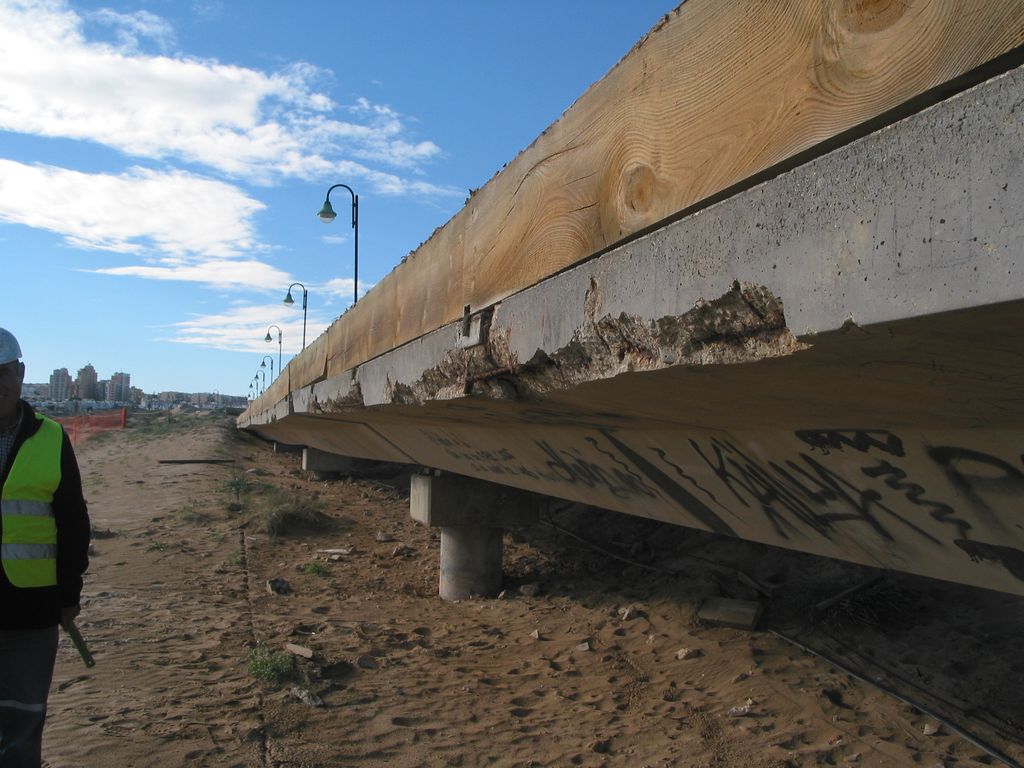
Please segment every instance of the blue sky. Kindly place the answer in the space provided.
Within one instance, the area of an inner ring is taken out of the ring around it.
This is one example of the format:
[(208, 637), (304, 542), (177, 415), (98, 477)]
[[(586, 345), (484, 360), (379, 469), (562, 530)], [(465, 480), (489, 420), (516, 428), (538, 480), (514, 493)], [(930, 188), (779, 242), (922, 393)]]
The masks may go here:
[(271, 323), (283, 329), (284, 364), (301, 348), (302, 312), (281, 302), (288, 284), (301, 281), (309, 291), (307, 343), (321, 333), (352, 301), (353, 249), (349, 194), (340, 188), (331, 195), (339, 219), (327, 226), (314, 217), (329, 185), (345, 183), (360, 195), (360, 294), (461, 209), (470, 188), (479, 188), (609, 70), (677, 1), (673, 0), (521, 0), (515, 3), (438, 0), (418, 2), (279, 2), (275, 0), (150, 0), (146, 2), (65, 2), (61, 0), (0, 0), (0, 245), (5, 289), (0, 324), (19, 336), (30, 382), (46, 381), (53, 368), (95, 365), (102, 379), (124, 370), (143, 391), (211, 391), (244, 396), (265, 355), (272, 355), (277, 374), (277, 345), (263, 342)]

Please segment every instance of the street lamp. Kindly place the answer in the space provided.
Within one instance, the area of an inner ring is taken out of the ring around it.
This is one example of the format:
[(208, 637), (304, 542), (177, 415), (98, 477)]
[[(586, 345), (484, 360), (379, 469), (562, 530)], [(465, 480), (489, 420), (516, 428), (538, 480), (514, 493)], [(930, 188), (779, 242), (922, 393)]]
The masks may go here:
[(285, 305), (293, 305), (294, 301), (291, 294), (291, 288), (295, 286), (300, 286), (302, 290), (303, 329), (302, 348), (304, 351), (306, 336), (307, 299), (308, 294), (307, 290), (302, 283), (295, 282), (290, 285), (287, 291), (286, 297), (282, 300)]
[(336, 214), (330, 202), (330, 193), (335, 189), (341, 187), (346, 189), (352, 195), (352, 227), (355, 233), (354, 237), (355, 243), (354, 268), (354, 297), (353, 304), (357, 302), (358, 296), (358, 196), (351, 188), (344, 184), (335, 184), (328, 189), (323, 206), (316, 216), (324, 223), (330, 223), (336, 218)]
[(271, 379), (273, 383), (274, 377), (274, 369), (272, 356), (268, 355), (264, 355), (263, 359), (261, 362), (261, 368), (266, 368), (266, 362), (269, 358), (270, 362)]
[(262, 375), (262, 386), (259, 391), (260, 396), (266, 392), (265, 370), (258, 370), (254, 378), (258, 386), (260, 382), (260, 378)]
[(282, 331), (279, 326), (275, 325), (270, 325), (268, 328), (267, 333), (265, 337), (265, 342), (272, 342), (272, 337), (270, 333), (270, 328), (276, 328), (278, 331), (279, 355), (279, 371), (283, 370), (281, 366)]
[(248, 393), (248, 400), (251, 401), (254, 399), (253, 394), (253, 385), (252, 381), (249, 382)]

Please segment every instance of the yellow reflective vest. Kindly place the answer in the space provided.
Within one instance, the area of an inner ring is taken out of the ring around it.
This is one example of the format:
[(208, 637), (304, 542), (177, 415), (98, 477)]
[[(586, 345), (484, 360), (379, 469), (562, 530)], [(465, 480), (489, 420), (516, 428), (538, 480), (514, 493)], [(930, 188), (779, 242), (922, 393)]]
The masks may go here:
[(12, 585), (23, 588), (53, 586), (57, 584), (56, 558), (57, 554), (57, 530), (52, 503), (61, 478), (62, 429), (59, 424), (48, 418), (36, 415), (41, 424), (38, 430), (20, 446), (0, 494), (0, 513), (2, 517), (2, 541), (0, 545), (0, 558), (5, 575)]

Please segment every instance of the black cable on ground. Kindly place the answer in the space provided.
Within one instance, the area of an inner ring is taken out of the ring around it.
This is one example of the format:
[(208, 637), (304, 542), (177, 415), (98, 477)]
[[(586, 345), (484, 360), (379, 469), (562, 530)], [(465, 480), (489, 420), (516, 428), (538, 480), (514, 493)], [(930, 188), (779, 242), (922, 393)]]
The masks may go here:
[(1001, 762), (1010, 768), (1024, 768), (1021, 764), (995, 747), (988, 744), (979, 737), (952, 722), (923, 705), (909, 699), (890, 687), (871, 679), (823, 653), (805, 645), (796, 639), (777, 630), (768, 628), (769, 633), (806, 653), (814, 656), (839, 669), (844, 673), (920, 711), (940, 723), (951, 731)]
[[(920, 711), (940, 723), (951, 731), (1001, 762), (1010, 768), (1024, 768), (1023, 765), (975, 735), (925, 706), (909, 699), (892, 688), (870, 679), (823, 653), (810, 648), (794, 638), (774, 629), (768, 628), (769, 633), (807, 653), (814, 656), (839, 669), (844, 673)], [(658, 573), (671, 575), (679, 572), (635, 562), (610, 551), (547, 519), (541, 518), (541, 522), (601, 553), (632, 566)], [(698, 556), (688, 554), (684, 556), (720, 569), (729, 570), (740, 576), (747, 576), (741, 570)]]
[[(817, 630), (848, 655), (859, 657), (864, 663), (875, 667), (888, 677), (896, 680), (909, 688), (917, 690), (950, 709), (963, 711), (963, 707), (934, 692), (928, 690), (905, 676), (866, 657), (857, 648), (819, 626)], [(995, 721), (988, 717), (980, 717), (974, 714), (972, 719), (982, 722), (1013, 744), (1017, 734), (1012, 734), (1012, 738), (1004, 733), (1005, 725), (997, 720)], [(989, 714), (993, 713), (986, 708)]]
[[(604, 548), (555, 523), (549, 519), (541, 518), (540, 522), (551, 527), (560, 532), (607, 556), (631, 566), (666, 575), (679, 575), (681, 571), (677, 571), (636, 562)], [(750, 584), (757, 585), (756, 580), (733, 566), (726, 565), (700, 556), (687, 553), (684, 553), (680, 556), (703, 563), (717, 569), (728, 571), (746, 579)]]

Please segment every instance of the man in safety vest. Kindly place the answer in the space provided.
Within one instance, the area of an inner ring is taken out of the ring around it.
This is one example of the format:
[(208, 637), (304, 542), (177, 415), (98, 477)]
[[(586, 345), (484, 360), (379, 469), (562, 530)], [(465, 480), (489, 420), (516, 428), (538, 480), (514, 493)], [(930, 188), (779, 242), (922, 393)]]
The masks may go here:
[(0, 327), (0, 528), (2, 532), (0, 580), (0, 765), (4, 768), (38, 768), (41, 764), (41, 740), (58, 641), (58, 624), (71, 623), (78, 614), (83, 572), (87, 569), (90, 526), (79, 469), (69, 440), (59, 424), (37, 413), (20, 397), (25, 370), (18, 341), (10, 332)]

